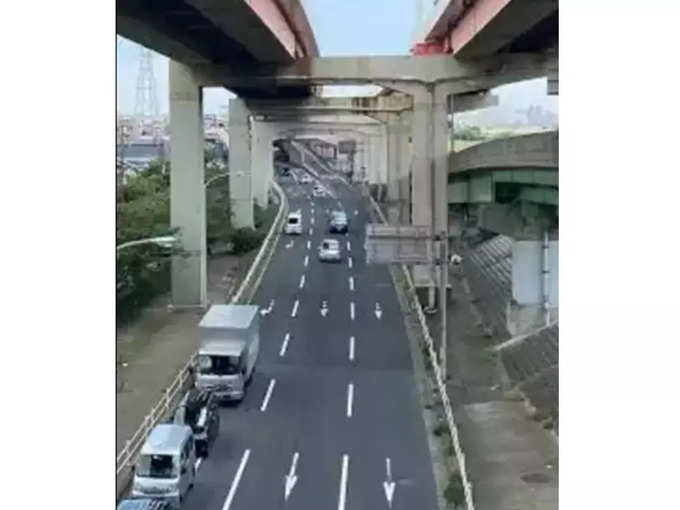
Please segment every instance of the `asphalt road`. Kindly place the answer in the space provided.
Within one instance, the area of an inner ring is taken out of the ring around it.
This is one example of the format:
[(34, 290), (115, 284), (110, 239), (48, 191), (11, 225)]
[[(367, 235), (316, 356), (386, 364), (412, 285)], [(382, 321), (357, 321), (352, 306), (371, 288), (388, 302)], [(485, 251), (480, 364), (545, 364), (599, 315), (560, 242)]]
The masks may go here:
[[(312, 184), (300, 185), (291, 177), (281, 181), (290, 201), (290, 210), (302, 209), (304, 228), (303, 236), (282, 236), (253, 302), (265, 308), (274, 300), (272, 311), (261, 320), (261, 351), (254, 377), (245, 399), (238, 405), (221, 408), (221, 431), (208, 457), (199, 464), (194, 488), (189, 492), (182, 508), (197, 510), (297, 509), (374, 510), (388, 508), (387, 492), (392, 496), (391, 508), (398, 510), (435, 510), (437, 506), (432, 468), (403, 319), (387, 267), (366, 265), (363, 238), (368, 215), (360, 194), (342, 181), (325, 177), (323, 182), (335, 197), (311, 198)], [(319, 262), (317, 248), (324, 236), (340, 239), (343, 258), (341, 264)], [(351, 222), (348, 236), (327, 233), (326, 209), (345, 209)], [(324, 300), (328, 306), (325, 317), (321, 312)]]

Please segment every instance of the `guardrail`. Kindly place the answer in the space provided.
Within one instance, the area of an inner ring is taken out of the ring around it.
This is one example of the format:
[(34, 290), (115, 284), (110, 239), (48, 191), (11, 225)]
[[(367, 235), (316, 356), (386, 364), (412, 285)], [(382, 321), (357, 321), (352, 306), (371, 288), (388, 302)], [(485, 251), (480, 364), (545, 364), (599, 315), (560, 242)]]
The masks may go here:
[[(475, 510), (472, 494), (472, 486), (467, 473), (465, 456), (460, 445), (457, 426), (455, 422), (451, 404), (437, 359), (434, 343), (429, 331), (424, 313), (420, 304), (413, 281), (406, 265), (401, 265), (407, 284), (407, 292), (413, 307), (416, 311), (435, 377), (436, 384), (438, 389), (444, 410), (448, 427), (458, 466), (463, 486), (467, 510)], [(384, 215), (373, 198), (369, 195), (370, 202), (382, 222), (387, 223)]]
[[(145, 417), (141, 425), (118, 454), (116, 458), (117, 496), (118, 498), (130, 482), (131, 467), (135, 462), (138, 453), (152, 429), (182, 397), (191, 377), (189, 369), (194, 361), (196, 354), (195, 352), (177, 375), (170, 386), (163, 391), (163, 396)], [(278, 213), (258, 253), (237, 292), (231, 300), (233, 304), (250, 302), (255, 293), (274, 251), (282, 229), (282, 224), (288, 210), (288, 202), (285, 194), (277, 182), (273, 180), (271, 185), (280, 198)]]

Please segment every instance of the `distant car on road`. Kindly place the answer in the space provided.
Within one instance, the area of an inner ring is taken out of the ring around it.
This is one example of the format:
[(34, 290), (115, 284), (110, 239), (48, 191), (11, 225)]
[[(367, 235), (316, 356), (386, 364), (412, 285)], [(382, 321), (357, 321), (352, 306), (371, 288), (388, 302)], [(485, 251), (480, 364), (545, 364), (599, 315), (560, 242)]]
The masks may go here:
[(348, 221), (346, 213), (343, 211), (332, 211), (330, 215), (329, 228), (329, 232), (334, 233), (346, 233), (348, 230)]
[(213, 392), (191, 389), (176, 408), (171, 419), (173, 423), (180, 425), (188, 425), (193, 429), (196, 451), (197, 456), (207, 457), (210, 449), (217, 436), (219, 431), (220, 421), (218, 410), (217, 400)]
[(319, 261), (336, 262), (340, 262), (342, 257), (341, 255), (340, 246), (338, 241), (334, 239), (324, 239), (321, 243), (319, 247)]
[(288, 215), (287, 221), (284, 230), (285, 234), (295, 234), (302, 235), (302, 217), (300, 212), (293, 212)]
[(301, 184), (308, 184), (312, 182), (312, 180), (310, 176), (305, 173), (301, 176), (300, 181)]
[(325, 191), (323, 187), (321, 185), (317, 184), (316, 184), (313, 189), (313, 195), (316, 197), (322, 197), (325, 195)]

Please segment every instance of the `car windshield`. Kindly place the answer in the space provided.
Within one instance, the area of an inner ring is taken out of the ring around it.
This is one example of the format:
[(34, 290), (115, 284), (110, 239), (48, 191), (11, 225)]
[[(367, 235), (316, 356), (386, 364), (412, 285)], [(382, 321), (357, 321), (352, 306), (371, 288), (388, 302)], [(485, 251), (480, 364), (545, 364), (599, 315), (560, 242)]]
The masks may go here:
[(175, 478), (178, 473), (177, 464), (175, 461), (175, 457), (171, 455), (150, 455), (140, 455), (136, 470), (135, 472), (137, 476), (152, 478)]
[(288, 223), (291, 224), (298, 224), (299, 220), (299, 218), (297, 217), (292, 217), (288, 218)]
[(240, 358), (237, 356), (222, 356), (212, 355), (210, 356), (200, 356), (198, 362), (198, 373), (205, 375), (211, 374), (214, 375), (233, 375), (239, 373), (240, 363)]

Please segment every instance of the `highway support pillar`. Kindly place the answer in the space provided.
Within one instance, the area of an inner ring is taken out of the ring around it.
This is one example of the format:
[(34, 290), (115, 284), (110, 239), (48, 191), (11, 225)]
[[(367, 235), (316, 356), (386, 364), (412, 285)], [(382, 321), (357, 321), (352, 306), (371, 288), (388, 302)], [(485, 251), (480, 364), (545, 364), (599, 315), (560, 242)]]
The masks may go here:
[(207, 301), (206, 230), (206, 215), (204, 173), (204, 140), (202, 110), (202, 89), (199, 82), (189, 68), (177, 62), (171, 60), (169, 65), (170, 132), (172, 145), (170, 179), (170, 223), (172, 228), (177, 228), (182, 254), (173, 256), (171, 266), (171, 294), (173, 307), (182, 307), (205, 306)]
[(410, 112), (400, 113), (383, 113), (373, 116), (385, 123), (387, 147), (386, 176), (387, 185), (386, 194), (386, 199), (388, 206), (388, 221), (392, 224), (408, 224), (410, 220), (409, 212), (410, 190), (410, 140), (411, 126)]
[(558, 256), (558, 239), (549, 239), (547, 232), (542, 240), (513, 240), (512, 253), (512, 299), (507, 308), (506, 315), (506, 322), (509, 333), (513, 336), (526, 334), (538, 328), (552, 324), (558, 320), (558, 301), (559, 297), (558, 286), (559, 273)]
[(270, 124), (263, 122), (253, 121), (252, 126), (252, 142), (251, 165), (254, 199), (256, 204), (262, 208), (266, 208), (268, 204), (268, 196), (274, 171), (273, 160), (273, 151), (272, 147), (273, 137), (272, 128)]
[(253, 201), (253, 176), (251, 170), (251, 146), (250, 113), (242, 99), (230, 99), (229, 112), (229, 171), (230, 175), (229, 182), (230, 202), (232, 217), (232, 224), (234, 228), (241, 228), (245, 227), (254, 228)]

